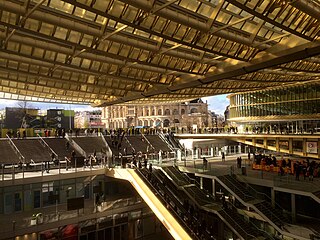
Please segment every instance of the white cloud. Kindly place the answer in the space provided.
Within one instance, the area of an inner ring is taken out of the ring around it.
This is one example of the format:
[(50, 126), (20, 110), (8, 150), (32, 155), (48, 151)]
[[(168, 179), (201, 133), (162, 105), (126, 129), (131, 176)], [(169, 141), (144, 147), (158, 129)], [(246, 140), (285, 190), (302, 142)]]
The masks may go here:
[(208, 105), (209, 110), (211, 110), (218, 114), (222, 114), (223, 115), (226, 108), (230, 103), (229, 99), (226, 97), (229, 95), (225, 94), (224, 95), (220, 95), (207, 97), (202, 98), (203, 101), (207, 101), (209, 106)]

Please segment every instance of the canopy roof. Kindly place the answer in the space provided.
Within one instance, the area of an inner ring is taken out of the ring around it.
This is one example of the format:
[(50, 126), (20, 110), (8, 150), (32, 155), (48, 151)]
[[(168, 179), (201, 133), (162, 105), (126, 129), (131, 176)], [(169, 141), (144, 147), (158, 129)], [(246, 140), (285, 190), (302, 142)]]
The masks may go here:
[(6, 0), (0, 2), (0, 97), (5, 98), (39, 101), (78, 103), (90, 103), (95, 106), (104, 106), (127, 102), (136, 104), (141, 103), (179, 102), (206, 96), (264, 89), (270, 87), (320, 80), (320, 40), (319, 36), (320, 24), (320, 4), (318, 0), (168, 0)]

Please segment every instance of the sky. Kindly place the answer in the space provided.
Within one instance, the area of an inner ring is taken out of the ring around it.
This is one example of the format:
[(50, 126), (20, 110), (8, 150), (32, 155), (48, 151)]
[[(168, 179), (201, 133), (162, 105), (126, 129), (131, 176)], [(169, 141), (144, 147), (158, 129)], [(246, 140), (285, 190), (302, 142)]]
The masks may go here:
[(207, 101), (208, 103), (208, 109), (218, 114), (224, 115), (224, 112), (226, 108), (230, 103), (229, 99), (227, 98), (228, 94), (223, 94), (225, 95), (219, 95), (215, 96), (207, 97), (202, 98), (203, 101)]
[[(54, 109), (58, 108), (65, 109), (71, 109), (77, 111), (86, 111), (95, 110), (89, 105), (80, 105), (66, 104), (50, 103), (30, 102), (29, 104), (28, 102), (28, 107), (32, 107), (42, 109)], [(213, 111), (217, 114), (223, 114), (226, 108), (229, 104), (229, 99), (226, 98), (227, 95), (217, 95), (219, 96), (206, 97), (202, 98), (203, 101), (207, 101), (209, 110)], [(5, 108), (6, 107), (18, 107), (18, 102), (20, 101), (12, 100), (0, 99), (0, 110)]]

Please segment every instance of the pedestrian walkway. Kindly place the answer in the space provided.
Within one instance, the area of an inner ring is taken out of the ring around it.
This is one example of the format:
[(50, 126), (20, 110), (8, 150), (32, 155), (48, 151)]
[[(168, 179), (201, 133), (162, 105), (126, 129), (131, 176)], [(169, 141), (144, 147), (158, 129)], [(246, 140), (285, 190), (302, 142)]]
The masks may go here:
[[(233, 173), (239, 175), (242, 180), (250, 183), (255, 182), (255, 184), (261, 183), (263, 185), (273, 186), (275, 187), (310, 193), (312, 193), (320, 191), (320, 178), (316, 178), (315, 177), (313, 181), (309, 181), (307, 177), (305, 180), (301, 176), (299, 181), (295, 180), (295, 176), (290, 174), (282, 176), (275, 172), (271, 172), (251, 169), (251, 165), (247, 159), (247, 154), (238, 154), (230, 156), (226, 156), (226, 160), (222, 162), (221, 157), (206, 157), (208, 161), (208, 165), (206, 169), (205, 166), (204, 168), (202, 159), (186, 159), (186, 161), (181, 161), (178, 165), (180, 170), (185, 172), (196, 173), (200, 173), (206, 175), (212, 175), (216, 176), (229, 174)], [(242, 168), (237, 168), (237, 163), (236, 158), (242, 156)], [(245, 169), (245, 175), (243, 175), (243, 166)], [(256, 181), (259, 179), (261, 181)]]

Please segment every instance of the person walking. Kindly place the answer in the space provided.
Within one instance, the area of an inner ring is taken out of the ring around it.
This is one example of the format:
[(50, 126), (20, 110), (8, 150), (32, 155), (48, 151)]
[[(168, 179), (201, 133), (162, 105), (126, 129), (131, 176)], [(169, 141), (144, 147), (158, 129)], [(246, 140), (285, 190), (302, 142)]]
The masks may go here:
[(222, 162), (225, 162), (225, 153), (223, 151), (221, 154), (222, 158)]
[(208, 162), (206, 158), (204, 156), (203, 158), (203, 169), (206, 170), (207, 168), (207, 164)]

